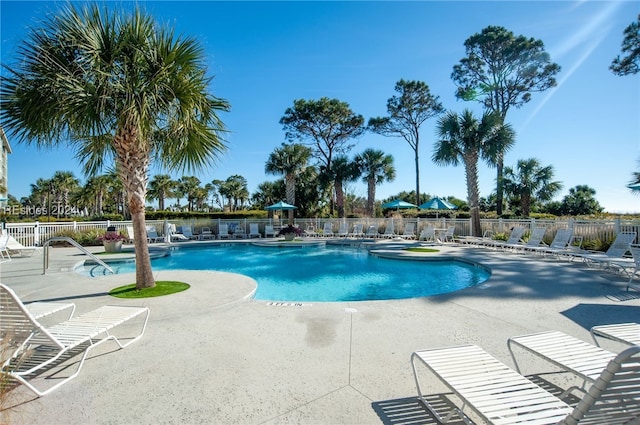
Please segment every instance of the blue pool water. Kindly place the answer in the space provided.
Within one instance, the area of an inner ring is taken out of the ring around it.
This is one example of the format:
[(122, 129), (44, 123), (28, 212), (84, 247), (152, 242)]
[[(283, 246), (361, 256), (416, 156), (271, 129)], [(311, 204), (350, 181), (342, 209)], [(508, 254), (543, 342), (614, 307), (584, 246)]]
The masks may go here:
[[(457, 261), (414, 261), (386, 259), (371, 255), (365, 250), (337, 247), (321, 247), (284, 249), (230, 244), (205, 248), (189, 248), (174, 250), (171, 256), (151, 260), (154, 270), (180, 269), (225, 271), (246, 275), (259, 282), (255, 298), (260, 300), (277, 301), (355, 301), (412, 298), (448, 293), (481, 283), (490, 277), (486, 269)], [(133, 261), (110, 264), (116, 273), (126, 273), (136, 271)], [(103, 268), (86, 266), (82, 273), (93, 275), (103, 273)]]

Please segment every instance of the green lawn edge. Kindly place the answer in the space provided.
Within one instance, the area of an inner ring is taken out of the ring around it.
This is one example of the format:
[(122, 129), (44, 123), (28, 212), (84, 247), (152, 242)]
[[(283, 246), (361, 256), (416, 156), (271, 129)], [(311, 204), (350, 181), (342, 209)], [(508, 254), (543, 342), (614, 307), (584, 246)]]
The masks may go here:
[(112, 289), (109, 293), (109, 295), (117, 298), (131, 299), (156, 297), (168, 295), (184, 291), (190, 288), (189, 284), (183, 282), (173, 281), (157, 281), (155, 287), (151, 288), (145, 288), (137, 291), (135, 283), (122, 286)]

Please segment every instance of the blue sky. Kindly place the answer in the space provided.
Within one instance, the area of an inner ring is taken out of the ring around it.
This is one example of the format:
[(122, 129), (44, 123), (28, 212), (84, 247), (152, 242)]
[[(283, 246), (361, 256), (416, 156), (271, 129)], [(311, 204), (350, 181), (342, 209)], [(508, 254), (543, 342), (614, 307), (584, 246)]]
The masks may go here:
[[(139, 1), (140, 5), (159, 21), (173, 26), (176, 33), (197, 37), (204, 46), (209, 62), (209, 74), (215, 76), (211, 89), (214, 94), (230, 101), (232, 111), (221, 115), (229, 130), (227, 153), (208, 169), (195, 175), (204, 183), (238, 174), (245, 176), (252, 193), (260, 183), (278, 178), (264, 173), (264, 165), (270, 153), (285, 140), (279, 120), (296, 99), (336, 98), (349, 104), (353, 111), (368, 118), (386, 115), (386, 103), (399, 79), (424, 81), (447, 109), (459, 112), (468, 108), (481, 115), (480, 104), (455, 100), (455, 85), (450, 78), (453, 66), (464, 56), (464, 40), (489, 25), (503, 26), (516, 34), (542, 40), (553, 61), (563, 67), (557, 77), (558, 86), (543, 93), (534, 93), (531, 102), (518, 109), (511, 109), (506, 118), (516, 131), (516, 146), (505, 156), (505, 165), (514, 166), (519, 159), (536, 158), (555, 169), (555, 178), (563, 184), (558, 201), (575, 185), (588, 185), (596, 190), (596, 198), (610, 213), (640, 212), (640, 198), (625, 187), (634, 171), (640, 168), (640, 74), (622, 77), (614, 75), (607, 67), (620, 51), (624, 28), (639, 17), (639, 1), (518, 1), (328, 2), (295, 2)], [(73, 153), (66, 148), (42, 151), (10, 139), (13, 151), (9, 158), (9, 192), (18, 198), (29, 195), (30, 185), (38, 178), (50, 178), (56, 170), (71, 171), (85, 181)], [(435, 139), (435, 118), (422, 125), (420, 152), (420, 190), (434, 196), (454, 196), (466, 200), (464, 167), (437, 167), (431, 160)], [(28, 28), (65, 3), (1, 1), (0, 6), (1, 61), (7, 63)], [(368, 148), (380, 149), (394, 156), (397, 173), (395, 181), (377, 187), (378, 200), (415, 187), (413, 151), (404, 140), (367, 133), (357, 140), (350, 157)], [(482, 163), (480, 173), (481, 196), (488, 196), (495, 186), (495, 171)], [(348, 184), (349, 192), (366, 197), (365, 183)], [(131, 7), (131, 2), (109, 2), (109, 7)], [(164, 172), (154, 167), (151, 174)]]

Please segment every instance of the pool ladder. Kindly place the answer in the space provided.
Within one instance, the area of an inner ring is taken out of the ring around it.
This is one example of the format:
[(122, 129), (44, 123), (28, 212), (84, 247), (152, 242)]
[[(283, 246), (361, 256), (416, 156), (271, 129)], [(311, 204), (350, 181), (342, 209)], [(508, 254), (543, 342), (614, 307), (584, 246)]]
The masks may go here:
[(43, 247), (44, 251), (43, 258), (43, 275), (45, 275), (49, 265), (49, 253), (50, 243), (56, 241), (65, 241), (76, 247), (85, 254), (87, 255), (111, 273), (115, 273), (112, 268), (103, 261), (98, 258), (92, 253), (85, 248), (73, 239), (69, 237), (54, 237), (49, 239), (44, 243)]

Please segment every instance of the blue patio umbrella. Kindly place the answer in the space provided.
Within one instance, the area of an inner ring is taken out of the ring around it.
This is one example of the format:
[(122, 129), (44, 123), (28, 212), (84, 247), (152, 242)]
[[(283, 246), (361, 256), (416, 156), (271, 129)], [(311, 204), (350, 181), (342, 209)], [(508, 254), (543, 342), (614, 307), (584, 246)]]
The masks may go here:
[[(281, 201), (277, 203), (266, 207), (267, 210), (272, 211), (279, 210), (283, 211), (288, 210), (286, 211), (291, 211), (298, 208), (295, 206)], [(292, 222), (293, 220), (293, 213), (291, 212), (289, 216), (289, 221)]]
[(297, 209), (297, 207), (293, 205), (281, 201), (277, 203), (266, 207), (267, 210), (288, 210)]
[(420, 205), (418, 209), (425, 209), (436, 210), (436, 218), (438, 218), (438, 210), (453, 210), (458, 208), (449, 202), (445, 200), (438, 197), (435, 197), (430, 200)]
[(383, 204), (382, 207), (384, 209), (400, 209), (417, 208), (417, 206), (413, 204), (400, 200), (396, 200)]

